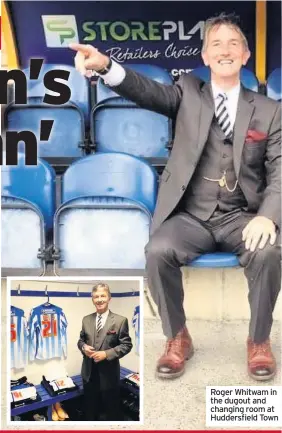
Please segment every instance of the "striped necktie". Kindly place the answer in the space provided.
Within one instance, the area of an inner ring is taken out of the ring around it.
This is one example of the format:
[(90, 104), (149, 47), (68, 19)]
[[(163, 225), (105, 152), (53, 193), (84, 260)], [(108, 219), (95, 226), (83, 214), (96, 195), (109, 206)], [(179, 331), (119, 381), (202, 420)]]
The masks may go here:
[(97, 329), (97, 333), (98, 335), (101, 330), (102, 328), (102, 315), (98, 315)]
[(227, 108), (225, 102), (227, 100), (227, 96), (224, 94), (219, 94), (217, 98), (216, 99), (216, 105), (215, 116), (220, 127), (224, 133), (227, 138), (231, 138), (232, 136), (232, 130), (231, 123)]

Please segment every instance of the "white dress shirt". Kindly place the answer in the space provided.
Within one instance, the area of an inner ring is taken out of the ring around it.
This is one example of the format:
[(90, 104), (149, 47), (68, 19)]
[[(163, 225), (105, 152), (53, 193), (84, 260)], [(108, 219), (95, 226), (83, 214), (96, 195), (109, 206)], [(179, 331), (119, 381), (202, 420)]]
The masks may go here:
[[(103, 328), (105, 324), (109, 314), (109, 310), (108, 310), (100, 315), (102, 316), (101, 323), (101, 329)], [(98, 323), (98, 319), (100, 314), (97, 311), (96, 320), (96, 328), (97, 330)]]
[(116, 86), (120, 84), (123, 80), (124, 79), (126, 74), (125, 70), (121, 65), (116, 62), (112, 60), (112, 65), (110, 69), (106, 74), (102, 75), (100, 75), (101, 77), (107, 85), (112, 86)]
[[(104, 327), (109, 314), (109, 308), (107, 311), (101, 314), (102, 318), (101, 321), (101, 325), (102, 325), (101, 329), (103, 329), (103, 327)], [(97, 330), (98, 323), (98, 319), (100, 314), (97, 311), (96, 320), (96, 328)], [(83, 353), (85, 349), (85, 347), (88, 345), (84, 344), (83, 345), (81, 349)]]
[(216, 107), (216, 100), (219, 96), (219, 94), (225, 94), (227, 97), (227, 101), (226, 99), (225, 103), (229, 116), (232, 129), (233, 129), (236, 117), (238, 102), (240, 90), (240, 83), (231, 89), (227, 91), (224, 91), (217, 86), (214, 82), (211, 82), (212, 93), (213, 95), (215, 105)]

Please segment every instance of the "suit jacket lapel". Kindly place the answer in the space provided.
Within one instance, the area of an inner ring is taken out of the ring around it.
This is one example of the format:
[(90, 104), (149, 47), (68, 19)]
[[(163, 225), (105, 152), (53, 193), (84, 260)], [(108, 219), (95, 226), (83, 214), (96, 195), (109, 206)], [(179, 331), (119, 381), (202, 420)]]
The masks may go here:
[(92, 342), (92, 346), (93, 348), (95, 343), (96, 329), (96, 319), (97, 313), (93, 313), (93, 317), (94, 323), (92, 327), (91, 326), (92, 332), (91, 338)]
[[(198, 158), (201, 154), (204, 146), (207, 140), (209, 133), (214, 114), (214, 102), (212, 94), (211, 85), (210, 83), (204, 83), (201, 89), (201, 97), (202, 95), (201, 101), (199, 133), (198, 144)], [(193, 107), (190, 108), (193, 109)]]
[(110, 310), (106, 321), (104, 326), (101, 331), (100, 342), (99, 347), (97, 347), (97, 350), (101, 350), (100, 349), (104, 341), (108, 331), (113, 324), (114, 326), (114, 316)]
[(247, 134), (248, 127), (255, 108), (251, 103), (254, 99), (252, 93), (250, 92), (242, 86), (241, 86), (235, 123), (234, 128), (233, 147), (233, 151), (234, 167), (237, 179), (239, 178), (240, 167), (241, 163), (241, 159), (243, 148), (245, 142), (245, 138)]

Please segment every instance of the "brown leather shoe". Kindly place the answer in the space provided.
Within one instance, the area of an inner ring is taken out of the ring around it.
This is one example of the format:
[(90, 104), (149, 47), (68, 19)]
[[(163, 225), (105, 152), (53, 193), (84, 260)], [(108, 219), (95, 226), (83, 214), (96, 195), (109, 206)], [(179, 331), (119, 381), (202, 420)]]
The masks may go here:
[(181, 376), (184, 372), (185, 366), (185, 361), (190, 359), (194, 355), (194, 350), (192, 340), (186, 327), (179, 331), (175, 337), (167, 340), (165, 351), (164, 353), (158, 361), (156, 373), (158, 377), (167, 379), (174, 378)]
[(258, 381), (266, 381), (271, 379), (275, 376), (276, 372), (276, 363), (275, 358), (271, 350), (270, 340), (268, 339), (262, 343), (258, 344), (254, 343), (249, 337), (247, 341), (248, 357), (248, 372), (250, 376), (254, 379)]

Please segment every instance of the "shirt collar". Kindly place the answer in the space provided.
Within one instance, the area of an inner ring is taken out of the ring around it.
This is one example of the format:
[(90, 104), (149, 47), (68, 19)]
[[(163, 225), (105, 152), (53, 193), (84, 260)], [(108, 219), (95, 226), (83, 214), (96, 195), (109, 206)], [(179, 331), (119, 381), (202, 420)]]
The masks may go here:
[[(101, 314), (102, 318), (105, 320), (106, 320), (109, 314), (109, 308), (107, 311)], [(101, 315), (99, 314), (101, 313), (97, 313), (97, 316)]]
[(226, 94), (229, 99), (233, 97), (237, 97), (239, 96), (240, 88), (241, 87), (240, 82), (235, 86), (231, 89), (227, 91), (224, 91), (219, 87), (212, 81), (211, 80), (211, 85), (214, 101), (218, 96), (218, 95), (223, 93)]

